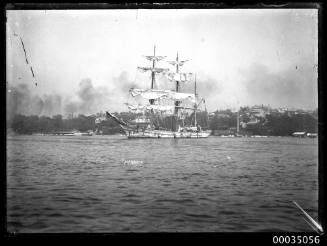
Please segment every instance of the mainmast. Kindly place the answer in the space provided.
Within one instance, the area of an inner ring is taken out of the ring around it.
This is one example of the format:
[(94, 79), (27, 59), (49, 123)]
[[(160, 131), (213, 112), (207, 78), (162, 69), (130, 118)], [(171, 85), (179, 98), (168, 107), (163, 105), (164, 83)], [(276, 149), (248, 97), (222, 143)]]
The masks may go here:
[[(155, 74), (154, 70), (156, 65), (156, 60), (154, 59), (152, 61), (153, 63), (152, 64), (151, 79), (151, 89), (155, 88), (154, 87), (155, 79)], [(155, 57), (156, 46), (154, 46), (154, 53), (153, 57)]]
[[(176, 127), (177, 129), (178, 121), (178, 113), (179, 109), (180, 101), (175, 101), (175, 107), (176, 123)], [(178, 53), (177, 51), (176, 62), (176, 74), (180, 73), (179, 72), (179, 62)], [(176, 87), (175, 91), (178, 92), (180, 91), (180, 81), (178, 80), (176, 80)]]
[[(175, 90), (177, 93), (180, 92), (180, 82), (183, 82), (188, 81), (187, 74), (185, 73), (181, 73), (180, 70), (180, 66), (184, 65), (184, 63), (189, 60), (185, 60), (181, 61), (179, 60), (178, 51), (177, 53), (176, 60), (174, 61), (169, 61), (167, 62), (174, 66), (175, 66), (175, 73), (169, 73), (168, 75), (169, 79), (175, 82), (176, 84)], [(176, 100), (175, 103), (175, 108), (174, 113), (176, 121), (175, 127), (176, 129), (172, 129), (175, 130), (177, 129), (178, 126), (178, 114), (181, 102), (182, 101)]]

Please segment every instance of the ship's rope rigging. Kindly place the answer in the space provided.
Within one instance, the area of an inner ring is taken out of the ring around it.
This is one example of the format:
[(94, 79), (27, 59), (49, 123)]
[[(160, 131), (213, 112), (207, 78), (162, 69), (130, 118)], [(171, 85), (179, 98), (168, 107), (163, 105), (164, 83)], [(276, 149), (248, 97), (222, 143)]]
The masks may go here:
[[(137, 67), (134, 80), (134, 84), (137, 84), (138, 76), (138, 70), (142, 73), (149, 72), (152, 80), (151, 84), (151, 88), (147, 89), (133, 88), (130, 89), (128, 99), (126, 105), (129, 110), (135, 113), (141, 113), (143, 116), (150, 117), (153, 124), (156, 125), (166, 117), (171, 116), (177, 117), (176, 120), (183, 120), (183, 127), (184, 125), (184, 120), (188, 117), (194, 117), (194, 121), (196, 122), (196, 113), (200, 111), (200, 107), (204, 106), (206, 111), (205, 99), (199, 98), (196, 93), (187, 93), (183, 92), (182, 88), (186, 82), (189, 82), (193, 80), (193, 74), (181, 72), (180, 69), (188, 60), (179, 60), (178, 53), (175, 61), (165, 61), (169, 64), (173, 66), (176, 70), (160, 67), (156, 67), (157, 63), (165, 59), (165, 56), (156, 56), (154, 47), (154, 56), (144, 56), (149, 62), (150, 60), (152, 66), (141, 66)], [(173, 89), (157, 89), (163, 87), (159, 85), (159, 76), (166, 78), (167, 82), (172, 81), (177, 86)]]

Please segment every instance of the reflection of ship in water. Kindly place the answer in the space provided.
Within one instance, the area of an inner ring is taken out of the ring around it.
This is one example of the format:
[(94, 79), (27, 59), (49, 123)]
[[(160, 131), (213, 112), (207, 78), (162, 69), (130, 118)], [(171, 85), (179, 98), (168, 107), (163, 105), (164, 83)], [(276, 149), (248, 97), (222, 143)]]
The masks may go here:
[[(131, 121), (127, 122), (117, 118), (113, 113), (106, 112), (107, 119), (111, 119), (118, 123), (128, 138), (205, 138), (210, 135), (210, 131), (204, 130), (197, 121), (197, 114), (200, 110), (200, 106), (205, 104), (205, 100), (198, 97), (196, 85), (196, 79), (194, 76), (194, 93), (189, 93), (181, 92), (181, 84), (190, 82), (193, 77), (191, 73), (184, 73), (179, 70), (187, 60), (180, 61), (177, 53), (176, 61), (167, 61), (171, 65), (176, 69), (173, 71), (164, 68), (160, 68), (155, 65), (166, 57), (164, 56), (156, 56), (155, 47), (153, 56), (145, 56), (145, 58), (151, 62), (152, 67), (137, 67), (144, 72), (151, 72), (151, 86), (149, 89), (137, 88), (131, 88), (129, 92), (133, 99), (133, 103), (126, 103), (127, 107), (133, 112), (137, 114), (141, 114), (141, 116)], [(174, 90), (155, 88), (156, 78), (156, 74), (161, 74), (174, 83)], [(187, 125), (184, 120), (192, 114), (192, 124)], [(167, 120), (170, 121), (167, 125)]]

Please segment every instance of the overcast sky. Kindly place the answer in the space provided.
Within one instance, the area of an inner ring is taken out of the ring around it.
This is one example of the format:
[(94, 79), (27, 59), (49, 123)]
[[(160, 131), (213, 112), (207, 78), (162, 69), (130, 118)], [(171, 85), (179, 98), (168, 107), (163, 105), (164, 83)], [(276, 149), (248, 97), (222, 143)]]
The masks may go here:
[[(44, 101), (46, 96), (57, 95), (61, 98), (58, 108), (59, 114), (69, 110), (82, 110), (83, 100), (89, 105), (88, 111), (102, 110), (121, 111), (128, 109), (123, 103), (128, 101), (127, 92), (130, 86), (150, 88), (150, 76), (138, 71), (135, 67), (149, 65), (142, 55), (152, 55), (154, 44), (157, 48), (157, 54), (167, 56), (167, 60), (175, 59), (177, 50), (180, 58), (190, 60), (183, 66), (183, 71), (197, 73), (197, 81), (200, 95), (205, 98), (209, 111), (227, 108), (235, 108), (239, 105), (269, 104), (273, 107), (283, 107), (312, 109), (317, 107), (317, 59), (318, 55), (317, 10), (312, 9), (252, 10), (245, 9), (197, 10), (138, 10), (59, 10), (7, 11), (7, 87), (12, 89), (23, 88), (34, 96)], [(29, 63), (33, 68), (35, 75), (33, 79), (30, 69), (25, 60), (24, 53), (20, 40), (14, 33), (22, 37)], [(172, 86), (166, 80), (158, 78), (159, 86), (164, 87)], [(186, 91), (190, 89), (190, 84), (181, 88)], [(166, 63), (160, 62), (161, 67), (169, 67)], [(38, 113), (46, 113), (41, 107)], [(34, 86), (34, 80), (39, 84)]]

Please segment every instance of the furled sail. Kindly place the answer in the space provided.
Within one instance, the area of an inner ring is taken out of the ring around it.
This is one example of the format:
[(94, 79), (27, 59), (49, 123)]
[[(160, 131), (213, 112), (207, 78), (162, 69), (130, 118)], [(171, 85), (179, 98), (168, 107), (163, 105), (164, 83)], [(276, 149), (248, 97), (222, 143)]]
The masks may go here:
[(175, 66), (176, 65), (181, 66), (185, 65), (183, 64), (189, 60), (184, 60), (182, 61), (167, 61), (168, 63)]
[(143, 105), (135, 105), (126, 103), (126, 104), (130, 110), (137, 111), (141, 111), (145, 110), (145, 107), (147, 106)]
[(146, 99), (157, 99), (167, 95), (167, 92), (164, 90), (146, 89), (138, 89), (132, 88), (134, 89), (130, 89), (130, 92), (133, 97), (140, 95), (141, 96)]
[(166, 72), (170, 69), (161, 68), (158, 68), (154, 67), (156, 68), (150, 67), (139, 67), (137, 68), (144, 72), (149, 71), (157, 73)]
[(174, 100), (178, 100), (178, 101), (187, 99), (193, 101), (191, 102), (195, 102), (195, 95), (191, 93), (183, 93), (167, 90), (144, 89), (139, 89), (133, 88), (134, 89), (130, 89), (130, 92), (133, 97), (140, 96), (141, 96), (146, 99), (151, 99), (166, 98)]
[(177, 81), (186, 82), (191, 80), (192, 73), (167, 73), (166, 75), (169, 80), (173, 81)]
[(147, 60), (154, 61), (152, 60), (159, 61), (165, 58), (167, 56), (145, 56)]
[(174, 106), (172, 105), (139, 105), (141, 104), (135, 105), (131, 104), (127, 104), (128, 108), (133, 111), (140, 112), (148, 111), (152, 110), (156, 112), (161, 112), (167, 114), (172, 114), (174, 111)]
[(176, 100), (183, 100), (188, 99), (192, 102), (194, 103), (195, 101), (195, 95), (191, 93), (182, 93), (173, 91), (169, 91), (169, 98)]
[(173, 112), (174, 108), (174, 106), (172, 105), (149, 105), (145, 108), (150, 109), (152, 109), (158, 111)]

